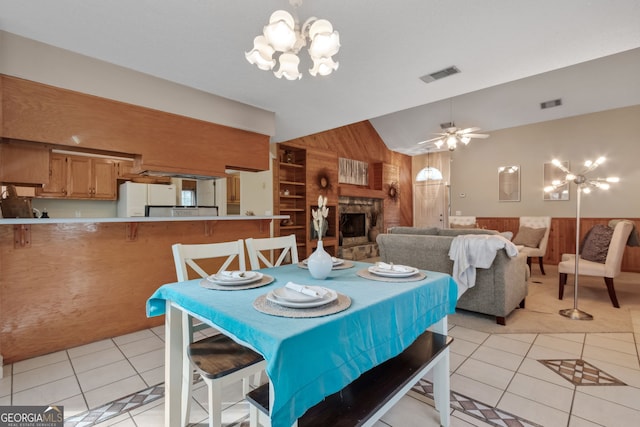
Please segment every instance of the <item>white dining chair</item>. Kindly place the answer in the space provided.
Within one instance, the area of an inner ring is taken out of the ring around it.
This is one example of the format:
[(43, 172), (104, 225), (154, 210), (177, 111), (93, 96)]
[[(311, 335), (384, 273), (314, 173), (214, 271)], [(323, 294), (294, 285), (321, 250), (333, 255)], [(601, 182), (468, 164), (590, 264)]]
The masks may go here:
[[(193, 333), (208, 327), (205, 323), (194, 324), (193, 318), (183, 311), (183, 346), (188, 356), (183, 358), (182, 379), (181, 420), (183, 427), (189, 423), (189, 419), (194, 367), (208, 387), (209, 401), (209, 427), (222, 427), (222, 387), (232, 383), (242, 381), (243, 396), (249, 392), (249, 377), (254, 376), (257, 383), (260, 381), (262, 371), (265, 367), (265, 361), (261, 355), (248, 348), (237, 343), (230, 338), (219, 333), (194, 342)], [(209, 275), (204, 268), (204, 264), (214, 265), (224, 259), (217, 272), (227, 270), (237, 258), (238, 270), (244, 271), (246, 267), (243, 239), (231, 242), (200, 244), (173, 244), (172, 249), (178, 282), (189, 280), (189, 269), (193, 270), (200, 277), (205, 278)]]
[[(290, 235), (278, 237), (254, 239), (255, 238), (249, 238), (245, 240), (246, 245), (252, 271), (262, 268), (281, 266), (286, 261), (296, 265), (299, 261), (295, 234)], [(276, 254), (272, 251), (281, 251), (275, 262), (271, 262)]]

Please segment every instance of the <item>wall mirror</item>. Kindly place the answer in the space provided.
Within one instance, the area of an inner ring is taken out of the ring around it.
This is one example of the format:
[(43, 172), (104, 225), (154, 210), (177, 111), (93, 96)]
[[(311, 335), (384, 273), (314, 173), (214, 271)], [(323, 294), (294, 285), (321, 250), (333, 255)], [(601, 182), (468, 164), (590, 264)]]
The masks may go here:
[(520, 201), (520, 166), (501, 166), (498, 170), (499, 201)]
[[(559, 168), (551, 163), (544, 163), (543, 174), (543, 188), (549, 187), (558, 182), (562, 182), (565, 178), (565, 173)], [(549, 192), (543, 191), (543, 200), (555, 200), (564, 201), (569, 200), (569, 182)], [(569, 162), (561, 162), (564, 167), (568, 170), (569, 168)]]

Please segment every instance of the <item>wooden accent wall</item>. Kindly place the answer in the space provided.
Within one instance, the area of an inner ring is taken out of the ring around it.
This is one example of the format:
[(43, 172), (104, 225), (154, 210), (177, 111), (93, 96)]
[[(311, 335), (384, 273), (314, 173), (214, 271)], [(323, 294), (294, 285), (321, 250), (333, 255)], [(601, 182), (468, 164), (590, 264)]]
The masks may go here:
[(102, 150), (118, 153), (137, 154), (137, 170), (212, 176), (225, 176), (225, 169), (260, 171), (269, 170), (269, 136), (233, 128), (187, 117), (94, 96), (7, 76), (0, 76), (2, 93), (1, 136), (21, 140), (48, 143), (82, 149)]
[[(552, 218), (550, 235), (546, 255), (543, 259), (543, 263), (548, 264), (559, 264), (563, 253), (575, 253), (575, 242), (576, 222), (575, 218)], [(512, 231), (516, 236), (519, 226), (519, 218), (488, 217), (476, 218), (480, 227), (500, 231)], [(631, 272), (640, 272), (640, 247), (634, 247), (626, 246), (621, 270)], [(602, 224), (606, 225), (611, 220), (617, 218), (582, 218), (580, 228), (581, 241), (592, 227), (597, 224)], [(635, 222), (636, 229), (640, 231), (640, 218), (627, 218)]]
[[(317, 200), (319, 195), (327, 196), (327, 205), (337, 207), (333, 210), (334, 218), (329, 218), (330, 228), (326, 237), (323, 238), (325, 249), (333, 255), (337, 255), (338, 241), (337, 229), (338, 215), (337, 208), (338, 202), (338, 198), (336, 190), (338, 179), (338, 172), (335, 166), (338, 160), (335, 151), (327, 151), (307, 148), (306, 161), (306, 188), (307, 206), (317, 206)], [(307, 257), (314, 251), (317, 244), (317, 239), (311, 239), (310, 226), (307, 229), (307, 238), (306, 253), (302, 256)], [(326, 175), (329, 179), (330, 187), (325, 189), (320, 188), (318, 177), (321, 173)], [(311, 219), (310, 215), (308, 219), (310, 224)]]
[[(322, 168), (329, 168), (335, 180), (326, 194), (330, 204), (333, 199), (337, 202), (338, 196), (356, 193), (361, 197), (380, 197), (385, 198), (384, 207), (384, 217), (383, 232), (388, 226), (403, 225), (409, 226), (413, 224), (411, 157), (406, 155), (390, 151), (386, 146), (369, 121), (363, 121), (312, 135), (288, 141), (287, 145), (296, 146), (307, 150), (307, 165), (308, 177), (307, 192), (308, 196), (317, 198), (318, 187), (314, 188), (317, 171)], [(367, 162), (369, 164), (370, 182), (369, 187), (360, 187), (337, 183), (339, 157)], [(371, 175), (374, 164), (386, 164), (398, 170), (400, 192), (397, 200), (393, 202), (388, 201), (385, 192), (376, 189)]]
[(268, 237), (270, 220), (251, 220), (120, 223), (40, 224), (30, 225), (30, 238), (26, 247), (14, 246), (14, 225), (0, 225), (0, 353), (8, 363), (160, 325), (164, 322), (164, 316), (147, 318), (145, 312), (146, 301), (160, 285), (177, 281), (171, 249), (173, 243), (205, 243), (229, 241), (251, 237)]

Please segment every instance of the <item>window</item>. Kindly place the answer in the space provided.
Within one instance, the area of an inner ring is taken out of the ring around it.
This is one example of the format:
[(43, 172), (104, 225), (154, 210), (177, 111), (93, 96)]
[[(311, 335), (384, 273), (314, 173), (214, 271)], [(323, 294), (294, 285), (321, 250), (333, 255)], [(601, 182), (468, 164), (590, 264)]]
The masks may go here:
[(197, 206), (196, 193), (196, 187), (197, 181), (184, 179), (181, 181), (182, 187), (180, 197), (181, 205), (186, 206)]
[(415, 178), (417, 182), (423, 181), (434, 180), (442, 180), (443, 178), (441, 171), (436, 168), (432, 167), (426, 167), (419, 171)]
[(184, 190), (184, 188), (181, 192), (181, 205), (186, 206), (195, 206), (196, 204), (196, 198), (195, 191), (191, 190)]

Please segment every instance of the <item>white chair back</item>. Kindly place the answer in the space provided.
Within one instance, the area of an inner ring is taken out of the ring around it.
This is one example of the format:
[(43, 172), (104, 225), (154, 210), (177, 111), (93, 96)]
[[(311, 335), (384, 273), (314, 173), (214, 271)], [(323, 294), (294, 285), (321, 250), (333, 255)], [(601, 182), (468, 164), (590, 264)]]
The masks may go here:
[(207, 273), (196, 261), (201, 260), (227, 257), (217, 272), (226, 270), (237, 257), (240, 270), (244, 271), (246, 266), (243, 240), (240, 239), (236, 241), (219, 243), (199, 244), (173, 244), (172, 248), (177, 277), (178, 281), (184, 281), (189, 280), (188, 267), (192, 269), (200, 276), (204, 278), (216, 272)]
[(476, 228), (476, 216), (449, 216), (449, 227), (456, 226), (461, 227)]
[[(288, 259), (290, 263), (295, 264), (299, 262), (296, 240), (296, 236), (293, 234), (287, 236), (268, 238), (263, 238), (259, 239), (249, 238), (245, 240), (250, 263), (252, 271), (262, 268), (261, 263), (265, 267), (271, 267), (280, 266), (284, 261)], [(273, 254), (270, 252), (276, 250), (282, 250), (276, 261), (272, 264)], [(269, 251), (269, 259), (265, 255), (265, 251)]]
[(530, 254), (529, 256), (545, 256), (550, 233), (551, 220), (551, 216), (524, 216), (519, 218), (519, 223), (520, 227), (524, 226), (530, 228), (546, 228), (545, 234), (538, 245), (538, 251), (534, 254)]
[(626, 245), (633, 228), (633, 223), (629, 221), (621, 221), (616, 224), (609, 246), (605, 263), (605, 271), (604, 276), (613, 278), (620, 274), (621, 270), (621, 265)]

